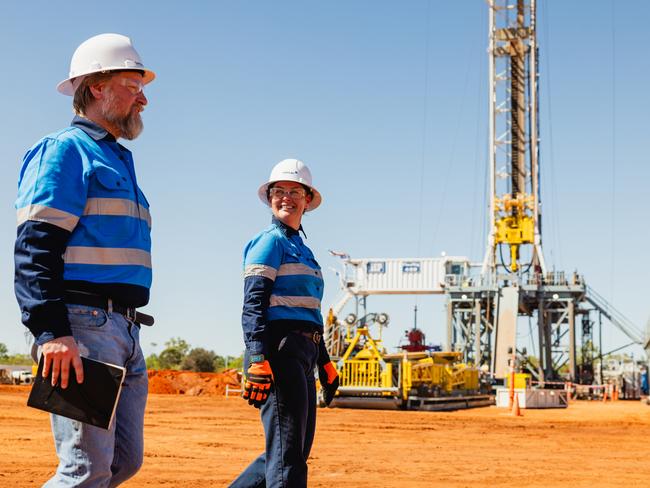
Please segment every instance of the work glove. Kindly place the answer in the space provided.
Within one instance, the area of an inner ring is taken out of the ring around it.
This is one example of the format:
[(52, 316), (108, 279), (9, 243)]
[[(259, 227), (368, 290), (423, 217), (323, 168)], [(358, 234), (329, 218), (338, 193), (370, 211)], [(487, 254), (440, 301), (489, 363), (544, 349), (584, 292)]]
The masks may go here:
[(334, 363), (331, 361), (318, 367), (319, 381), (320, 381), (323, 393), (323, 397), (326, 405), (329, 406), (334, 397), (339, 385), (339, 376)]
[(247, 372), (244, 390), (242, 395), (244, 399), (248, 400), (249, 405), (252, 405), (256, 408), (260, 408), (268, 399), (273, 381), (273, 374), (268, 359), (261, 362), (251, 363)]

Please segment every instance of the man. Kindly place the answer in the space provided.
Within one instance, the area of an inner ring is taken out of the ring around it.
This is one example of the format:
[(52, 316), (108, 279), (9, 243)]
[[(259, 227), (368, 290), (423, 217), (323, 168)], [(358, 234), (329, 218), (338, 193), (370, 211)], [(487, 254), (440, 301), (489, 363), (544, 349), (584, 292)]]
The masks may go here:
[(143, 129), (140, 113), (148, 102), (142, 88), (156, 76), (144, 67), (129, 38), (116, 34), (102, 34), (89, 39), (79, 46), (72, 57), (69, 77), (57, 86), (60, 93), (73, 96), (74, 119), (69, 127), (44, 137), (26, 153), (20, 175), (16, 205), (18, 226), (15, 250), (15, 292), (22, 314), (22, 321), (31, 331), (43, 357), (43, 375), (66, 389), (73, 374), (78, 382), (94, 380), (84, 376), (80, 355), (126, 367), (126, 374), (114, 419), (108, 431), (52, 414), (51, 422), (59, 464), (56, 474), (43, 486), (54, 487), (111, 487), (119, 485), (137, 472), (143, 461), (143, 422), (147, 391), (147, 371), (139, 340), (140, 322), (150, 326), (154, 319), (134, 310), (148, 303), (151, 282), (150, 223), (149, 205), (138, 185), (131, 154), (117, 139), (135, 139)]

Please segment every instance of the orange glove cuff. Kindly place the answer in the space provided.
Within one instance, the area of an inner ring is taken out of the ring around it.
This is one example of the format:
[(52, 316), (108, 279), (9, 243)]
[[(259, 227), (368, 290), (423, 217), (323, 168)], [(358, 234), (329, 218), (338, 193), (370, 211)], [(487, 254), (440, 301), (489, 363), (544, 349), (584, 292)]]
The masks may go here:
[(252, 363), (249, 368), (248, 371), (249, 374), (254, 375), (269, 376), (273, 379), (273, 374), (268, 360), (257, 363)]
[(324, 365), (323, 368), (325, 371), (327, 375), (327, 382), (328, 384), (332, 384), (338, 375), (338, 373), (334, 364), (331, 360), (330, 362)]

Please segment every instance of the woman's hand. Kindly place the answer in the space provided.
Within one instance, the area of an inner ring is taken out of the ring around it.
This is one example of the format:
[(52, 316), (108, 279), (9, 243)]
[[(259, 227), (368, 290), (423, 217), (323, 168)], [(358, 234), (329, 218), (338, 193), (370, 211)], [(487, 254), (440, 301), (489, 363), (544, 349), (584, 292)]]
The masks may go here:
[(273, 374), (268, 360), (251, 364), (246, 374), (246, 380), (242, 397), (248, 401), (249, 405), (255, 406), (255, 408), (259, 408), (265, 403), (268, 398), (273, 381)]
[(328, 407), (334, 397), (339, 386), (339, 376), (334, 363), (331, 361), (319, 367), (319, 378), (323, 392), (324, 401)]

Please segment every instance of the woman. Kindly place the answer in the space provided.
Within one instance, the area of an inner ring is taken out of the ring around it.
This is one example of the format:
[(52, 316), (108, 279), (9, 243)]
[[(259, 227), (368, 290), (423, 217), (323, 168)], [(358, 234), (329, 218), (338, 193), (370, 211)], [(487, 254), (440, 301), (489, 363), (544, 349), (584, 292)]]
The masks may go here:
[(304, 163), (295, 159), (285, 159), (275, 166), (268, 181), (259, 188), (258, 196), (273, 212), (272, 225), (254, 237), (244, 249), (244, 299), (242, 321), (246, 351), (245, 357), (246, 379), (243, 397), (252, 405), (261, 409), (261, 417), (265, 432), (266, 450), (230, 486), (234, 488), (253, 487), (284, 487), (299, 488), (307, 486), (307, 461), (314, 435), (316, 416), (316, 396), (314, 371), (317, 366), (326, 402), (330, 403), (338, 386), (338, 375), (324, 345), (320, 303), (323, 293), (323, 281), (320, 268), (311, 251), (303, 242), (299, 234), (303, 213), (319, 207), (322, 195), (313, 187), (310, 171)]

